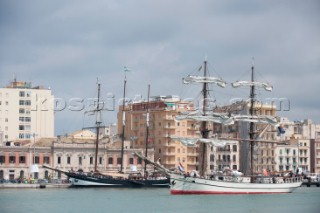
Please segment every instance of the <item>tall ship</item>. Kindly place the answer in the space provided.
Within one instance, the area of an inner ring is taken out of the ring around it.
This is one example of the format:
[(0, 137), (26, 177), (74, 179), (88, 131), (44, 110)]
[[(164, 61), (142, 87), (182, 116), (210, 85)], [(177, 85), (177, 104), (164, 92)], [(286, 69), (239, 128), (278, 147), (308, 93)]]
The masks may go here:
[[(150, 162), (156, 166), (169, 174), (171, 183), (170, 186), (170, 193), (174, 195), (179, 194), (263, 194), (286, 193), (291, 193), (303, 183), (301, 177), (292, 175), (285, 177), (279, 175), (255, 174), (253, 170), (255, 145), (259, 142), (270, 143), (278, 143), (275, 141), (261, 140), (256, 131), (256, 125), (260, 123), (276, 127), (280, 127), (275, 117), (268, 115), (256, 115), (254, 107), (256, 103), (255, 90), (258, 87), (268, 91), (272, 91), (272, 86), (267, 83), (256, 82), (254, 78), (254, 66), (252, 63), (251, 76), (251, 81), (237, 81), (231, 85), (235, 88), (242, 86), (250, 86), (250, 97), (247, 103), (250, 107), (248, 115), (243, 115), (227, 113), (219, 113), (209, 108), (209, 84), (213, 84), (223, 88), (227, 85), (223, 79), (209, 76), (207, 68), (207, 62), (206, 59), (201, 67), (203, 71), (203, 76), (190, 75), (183, 79), (184, 84), (198, 83), (202, 84), (201, 97), (201, 103), (197, 109), (180, 115), (175, 117), (175, 121), (190, 120), (197, 122), (200, 126), (199, 130), (202, 137), (196, 138), (179, 137), (171, 136), (172, 139), (177, 140), (188, 146), (193, 146), (197, 144), (199, 147), (199, 171), (186, 172), (179, 166), (180, 172), (173, 172), (164, 168), (156, 162)], [(222, 147), (233, 142), (237, 141), (246, 144), (247, 153), (241, 153), (249, 157), (245, 160), (249, 169), (245, 173), (237, 171), (230, 170), (224, 173), (211, 173), (208, 167), (208, 153), (211, 146), (215, 146)], [(244, 138), (222, 138), (210, 133), (209, 122), (224, 125), (230, 125), (238, 122), (249, 127), (248, 137)], [(146, 159), (137, 153), (135, 154), (144, 159)]]
[[(103, 174), (98, 171), (97, 166), (98, 153), (99, 143), (99, 131), (101, 127), (101, 114), (102, 108), (100, 105), (100, 84), (98, 81), (98, 92), (97, 103), (95, 109), (93, 110), (96, 115), (96, 120), (95, 127), (96, 131), (95, 152), (94, 171), (89, 172), (79, 171), (64, 171), (52, 168), (47, 166), (43, 166), (43, 167), (63, 173), (68, 177), (70, 182), (72, 186), (77, 187), (101, 187), (124, 188), (132, 188), (155, 187), (169, 187), (170, 179), (162, 173), (156, 172), (150, 173), (146, 172), (147, 168), (147, 162), (145, 162), (145, 166), (144, 175), (139, 172), (131, 172), (126, 174), (123, 170), (124, 141), (124, 135), (125, 127), (123, 126), (122, 134), (121, 155), (121, 165), (120, 170), (117, 174), (109, 175)], [(125, 76), (124, 85), (123, 110), (123, 122), (125, 125), (125, 105), (126, 83), (126, 78)], [(147, 156), (147, 145), (146, 146), (146, 152), (145, 156)], [(148, 136), (148, 124), (146, 130)], [(146, 138), (146, 144), (147, 144), (148, 138)]]

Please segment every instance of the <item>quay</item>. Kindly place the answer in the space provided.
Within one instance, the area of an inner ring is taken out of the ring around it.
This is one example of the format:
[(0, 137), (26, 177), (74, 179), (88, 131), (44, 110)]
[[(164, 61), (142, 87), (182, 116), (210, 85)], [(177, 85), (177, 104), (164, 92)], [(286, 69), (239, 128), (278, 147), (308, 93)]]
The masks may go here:
[(306, 186), (309, 187), (314, 185), (315, 186), (320, 187), (320, 181), (314, 182), (316, 181), (305, 181), (307, 182), (303, 182), (302, 185), (302, 186)]
[(51, 183), (43, 184), (35, 184), (29, 183), (31, 184), (17, 183), (12, 183), (8, 184), (0, 184), (0, 190), (2, 189), (6, 189), (13, 188), (11, 189), (22, 188), (67, 188), (71, 186), (71, 184), (49, 184)]

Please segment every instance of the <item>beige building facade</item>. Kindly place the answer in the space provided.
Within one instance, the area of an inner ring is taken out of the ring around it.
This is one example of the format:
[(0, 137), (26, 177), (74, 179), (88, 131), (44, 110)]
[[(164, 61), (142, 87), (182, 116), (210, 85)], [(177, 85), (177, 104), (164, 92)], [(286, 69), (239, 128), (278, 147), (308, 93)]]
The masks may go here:
[[(130, 104), (125, 108), (125, 139), (130, 140), (133, 148), (137, 148), (144, 149), (146, 146), (146, 110), (149, 109), (149, 133), (147, 147), (154, 150), (154, 160), (157, 161), (159, 160), (162, 165), (169, 169), (174, 169), (181, 163), (186, 171), (198, 170), (198, 147), (187, 147), (183, 145), (178, 141), (171, 139), (170, 136), (193, 137), (198, 137), (200, 133), (194, 121), (182, 121), (176, 122), (174, 118), (180, 113), (193, 109), (193, 103), (191, 102), (181, 101), (180, 98), (172, 96), (156, 96), (148, 103), (143, 101)], [(120, 106), (118, 116), (118, 133), (122, 134), (123, 118), (122, 106)]]
[(46, 89), (40, 86), (32, 87), (30, 82), (19, 82), (15, 80), (8, 86), (0, 89), (0, 141), (1, 143), (9, 141), (32, 141), (34, 136), (38, 138), (43, 137), (54, 137), (54, 97), (50, 89)]

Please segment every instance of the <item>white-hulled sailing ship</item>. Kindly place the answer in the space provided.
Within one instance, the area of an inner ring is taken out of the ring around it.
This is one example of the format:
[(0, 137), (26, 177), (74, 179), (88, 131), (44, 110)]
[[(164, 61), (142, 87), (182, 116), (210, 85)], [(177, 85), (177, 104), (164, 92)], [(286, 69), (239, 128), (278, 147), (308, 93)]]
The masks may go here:
[[(208, 105), (207, 101), (209, 97), (209, 93), (208, 84), (214, 84), (223, 88), (227, 85), (224, 79), (208, 76), (207, 69), (207, 61), (204, 61), (203, 68), (204, 76), (189, 76), (183, 79), (184, 84), (197, 83), (203, 84), (202, 91), (202, 109), (176, 116), (175, 120), (192, 120), (200, 123), (201, 138), (187, 138), (170, 136), (172, 140), (178, 140), (184, 144), (189, 146), (199, 143), (199, 174), (195, 171), (190, 174), (174, 172), (167, 170), (157, 163), (151, 162), (156, 166), (169, 174), (171, 182), (170, 189), (170, 194), (255, 194), (290, 193), (296, 188), (301, 186), (302, 182), (301, 177), (292, 177), (260, 176), (254, 175), (253, 169), (254, 149), (254, 144), (258, 141), (255, 131), (255, 123), (261, 123), (275, 126), (279, 125), (275, 117), (263, 115), (255, 115), (254, 104), (255, 106), (255, 87), (259, 87), (268, 91), (272, 91), (272, 86), (267, 83), (254, 82), (254, 67), (252, 64), (251, 81), (237, 81), (231, 85), (236, 88), (242, 86), (250, 86), (250, 108), (249, 115), (237, 115), (217, 113), (212, 110), (208, 110)], [(219, 174), (211, 175), (207, 166), (209, 145), (214, 146), (224, 146), (238, 140), (248, 144), (249, 162), (250, 172), (249, 176), (237, 171), (233, 171), (226, 175)], [(211, 137), (208, 126), (209, 122), (225, 125), (230, 125), (237, 121), (249, 122), (249, 139), (236, 139)], [(275, 141), (260, 141), (261, 142), (270, 142), (275, 143)]]

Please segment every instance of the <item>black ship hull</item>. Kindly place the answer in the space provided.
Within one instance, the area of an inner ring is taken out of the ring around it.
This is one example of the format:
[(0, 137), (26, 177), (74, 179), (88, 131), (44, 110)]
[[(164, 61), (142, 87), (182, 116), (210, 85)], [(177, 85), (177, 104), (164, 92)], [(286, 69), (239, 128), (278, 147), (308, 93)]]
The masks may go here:
[(122, 188), (162, 188), (167, 188), (169, 187), (170, 179), (168, 178), (159, 178), (137, 179), (131, 179), (101, 175), (91, 175), (83, 173), (78, 173), (68, 172), (64, 174), (66, 174), (71, 182), (73, 187), (99, 187)]

